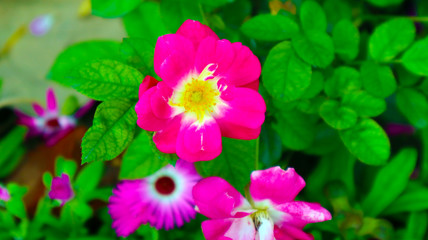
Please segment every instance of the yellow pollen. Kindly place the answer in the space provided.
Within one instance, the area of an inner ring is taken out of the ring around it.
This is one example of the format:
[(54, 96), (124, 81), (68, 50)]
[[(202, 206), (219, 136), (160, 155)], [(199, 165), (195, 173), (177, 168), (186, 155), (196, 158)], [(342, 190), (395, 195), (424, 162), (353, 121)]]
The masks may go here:
[(258, 211), (251, 214), (250, 217), (252, 218), (254, 225), (256, 229), (260, 229), (259, 228), (262, 223), (262, 219), (270, 219), (270, 217), (267, 211), (265, 210), (258, 210)]

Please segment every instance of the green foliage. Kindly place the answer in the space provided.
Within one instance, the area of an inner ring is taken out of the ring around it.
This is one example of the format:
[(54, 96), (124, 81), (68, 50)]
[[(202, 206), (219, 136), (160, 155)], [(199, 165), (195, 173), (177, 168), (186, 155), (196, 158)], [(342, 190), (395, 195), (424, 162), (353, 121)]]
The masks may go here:
[(316, 31), (308, 31), (303, 34), (299, 34), (295, 36), (292, 40), (292, 44), (298, 56), (302, 58), (306, 62), (312, 65), (317, 67), (324, 68), (331, 64), (334, 59), (334, 47), (333, 42), (330, 36), (324, 32)]
[(411, 88), (403, 88), (398, 91), (396, 96), (397, 106), (403, 114), (409, 121), (413, 125), (418, 128), (425, 128), (428, 123), (428, 102), (425, 96), (416, 90)]
[(5, 177), (11, 173), (15, 169), (19, 163), (21, 158), (25, 151), (22, 146), (24, 139), (25, 134), (27, 133), (27, 129), (23, 127), (19, 126), (12, 129), (6, 136), (1, 139), (0, 144), (0, 177)]
[(397, 5), (403, 2), (403, 0), (366, 0), (370, 3), (376, 6), (381, 7), (385, 7), (393, 5)]
[(323, 10), (319, 4), (315, 1), (304, 1), (300, 9), (300, 22), (301, 20), (302, 27), (305, 32), (312, 31), (318, 31), (322, 32), (326, 31), (327, 26), (327, 22), (325, 14)]
[(201, 11), (201, 7), (199, 1), (189, 0), (163, 0), (160, 4), (160, 10), (163, 21), (166, 26), (170, 32), (175, 32), (181, 25), (185, 20), (189, 19), (196, 20), (202, 22), (204, 21)]
[(336, 129), (340, 130), (350, 128), (356, 124), (358, 115), (355, 111), (347, 107), (342, 106), (338, 101), (332, 100), (327, 100), (321, 105), (320, 110), (320, 115), (324, 120), (327, 124)]
[(370, 61), (366, 61), (361, 67), (361, 75), (362, 83), (364, 87), (368, 92), (374, 96), (384, 98), (392, 94), (396, 90), (397, 86), (395, 78), (389, 66), (382, 66)]
[(423, 38), (425, 39), (420, 40), (413, 44), (411, 48), (404, 53), (402, 60), (403, 65), (410, 71), (415, 74), (426, 76), (428, 76), (428, 54), (426, 50), (428, 47), (428, 38)]
[(287, 16), (279, 15), (262, 14), (255, 17), (247, 21), (242, 25), (241, 30), (244, 34), (251, 38), (259, 40), (270, 41), (279, 41), (289, 39), (297, 34), (299, 30), (299, 26), (295, 23), (296, 22)]
[(91, 0), (92, 12), (92, 14), (98, 16), (106, 18), (113, 18), (120, 17), (126, 14), (138, 6), (139, 3), (141, 3), (141, 0)]
[(328, 96), (333, 98), (343, 96), (349, 93), (361, 88), (360, 73), (356, 70), (350, 67), (344, 66), (335, 69), (333, 75), (329, 78), (327, 80), (324, 87), (325, 92)]
[(137, 69), (144, 75), (156, 76), (156, 75), (153, 69), (154, 45), (150, 43), (144, 39), (140, 38), (125, 38), (122, 43), (120, 47), (120, 51), (125, 62), (130, 65)]
[(315, 136), (315, 123), (311, 117), (306, 114), (301, 113), (297, 111), (282, 111), (280, 114), (276, 115), (277, 122), (272, 127), (277, 131), (281, 138), (283, 145), (290, 149), (297, 150), (302, 150), (310, 146)]
[(133, 140), (137, 117), (134, 109), (135, 101), (124, 99), (114, 99), (116, 100), (106, 101), (99, 105), (95, 113), (93, 125), (85, 135), (82, 141), (82, 163), (90, 162), (100, 160), (111, 160), (119, 155), (128, 145)]
[(388, 215), (400, 213), (405, 212), (411, 212), (422, 211), (428, 209), (428, 188), (427, 188), (416, 182), (409, 181), (408, 185), (406, 187), (399, 197), (398, 197), (381, 213), (384, 215)]
[(356, 111), (359, 116), (364, 117), (374, 117), (379, 115), (386, 110), (386, 104), (384, 99), (379, 98), (375, 97), (368, 93), (364, 91), (356, 91), (345, 95), (343, 98), (342, 104)]
[(351, 21), (344, 19), (346, 20), (342, 20), (335, 25), (333, 29), (332, 35), (334, 46), (335, 51), (342, 60), (348, 61), (352, 60), (356, 58), (359, 52), (360, 36), (358, 29), (353, 25)]

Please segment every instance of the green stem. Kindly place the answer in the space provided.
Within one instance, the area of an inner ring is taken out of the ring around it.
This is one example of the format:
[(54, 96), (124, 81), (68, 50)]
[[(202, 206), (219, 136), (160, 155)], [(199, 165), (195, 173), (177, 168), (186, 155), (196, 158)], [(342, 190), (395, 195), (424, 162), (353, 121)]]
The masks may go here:
[(387, 15), (363, 15), (362, 18), (364, 20), (385, 20), (395, 18), (406, 18), (415, 22), (428, 22), (428, 16), (405, 16)]
[(256, 147), (255, 162), (255, 170), (258, 170), (259, 168), (259, 150), (260, 138), (259, 136), (256, 140)]

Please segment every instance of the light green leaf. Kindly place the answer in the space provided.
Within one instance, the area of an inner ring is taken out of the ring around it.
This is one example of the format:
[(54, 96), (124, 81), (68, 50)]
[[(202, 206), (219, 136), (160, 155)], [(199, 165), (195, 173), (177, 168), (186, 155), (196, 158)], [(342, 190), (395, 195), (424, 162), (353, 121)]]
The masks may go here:
[(120, 47), (120, 51), (125, 62), (137, 69), (144, 75), (156, 76), (153, 65), (154, 53), (154, 46), (146, 40), (141, 38), (124, 38), (122, 43)]
[(141, 0), (91, 0), (91, 4), (92, 14), (96, 16), (107, 18), (113, 18), (120, 17), (126, 14), (138, 6), (141, 2)]
[(223, 150), (219, 157), (210, 161), (206, 161), (196, 162), (195, 165), (198, 171), (203, 177), (216, 176), (223, 178), (227, 181), (239, 191), (243, 192), (244, 188), (249, 182), (251, 173), (255, 168), (255, 162), (258, 161), (258, 157), (256, 149), (258, 144), (257, 140), (239, 140), (227, 138), (223, 138)]
[(200, 7), (199, 1), (189, 0), (162, 0), (160, 3), (160, 9), (162, 18), (164, 23), (171, 32), (176, 32), (181, 25), (184, 21), (190, 19), (202, 22), (204, 21)]
[(259, 40), (270, 41), (278, 41), (288, 39), (294, 36), (299, 32), (299, 28), (296, 22), (287, 16), (281, 15), (260, 14), (254, 17), (247, 21), (242, 25), (241, 30), (246, 36)]
[(422, 211), (428, 209), (428, 188), (417, 182), (412, 182), (410, 181), (405, 189), (398, 198), (396, 198), (383, 212), (382, 210), (382, 215), (391, 215), (404, 212)]
[(358, 116), (356, 112), (350, 108), (342, 106), (341, 107), (339, 102), (334, 100), (327, 100), (321, 105), (319, 113), (326, 123), (332, 127), (340, 130), (349, 128), (355, 125), (357, 121)]
[(415, 149), (406, 148), (402, 150), (386, 165), (380, 169), (375, 178), (372, 186), (368, 194), (362, 203), (362, 207), (366, 216), (376, 217), (403, 192), (409, 180), (409, 176), (413, 171), (416, 164), (417, 157), (417, 153)]
[(200, 3), (213, 8), (217, 8), (227, 4), (233, 3), (236, 0), (199, 0)]
[(317, 2), (313, 1), (304, 1), (300, 9), (300, 18), (303, 30), (306, 31), (310, 31), (314, 30), (316, 31), (325, 32), (327, 27), (327, 23), (326, 16), (323, 10), (319, 4)]
[(303, 34), (299, 34), (292, 38), (292, 43), (293, 47), (296, 51), (297, 55), (302, 58), (306, 62), (317, 67), (324, 68), (331, 64), (334, 59), (334, 46), (331, 37), (327, 34), (323, 32), (315, 31), (308, 31)]
[(79, 107), (79, 103), (77, 98), (75, 95), (71, 95), (67, 97), (62, 107), (61, 108), (61, 114), (66, 115), (71, 115), (75, 113), (75, 112)]
[(402, 18), (394, 18), (376, 27), (373, 33), (370, 37), (369, 42), (369, 52), (371, 57), (376, 60), (381, 61), (387, 61), (391, 60), (399, 53), (407, 48), (413, 41), (415, 37), (415, 27), (412, 21), (408, 19)]
[(312, 98), (316, 96), (323, 90), (324, 86), (324, 77), (321, 72), (317, 71), (314, 71), (312, 74), (310, 84), (308, 88), (306, 88), (306, 89), (301, 97), (301, 98), (308, 99)]
[(56, 159), (55, 168), (55, 176), (61, 176), (63, 173), (68, 175), (70, 179), (70, 181), (72, 181), (76, 172), (77, 168), (77, 165), (75, 161), (73, 160), (68, 160), (60, 156)]
[(410, 71), (415, 74), (419, 75), (428, 76), (428, 37), (418, 41), (414, 44), (413, 43), (412, 47), (403, 54), (402, 61), (403, 65)]
[(66, 77), (68, 77), (74, 68), (84, 63), (92, 60), (105, 58), (112, 59), (119, 59), (119, 43), (112, 41), (104, 41), (94, 40), (92, 41), (80, 42), (72, 45), (59, 54), (49, 72), (46, 78), (56, 81), (60, 83), (64, 82)]
[(394, 76), (389, 66), (380, 66), (374, 62), (368, 61), (361, 66), (361, 78), (364, 88), (371, 94), (376, 97), (385, 98), (390, 95), (394, 93), (397, 87), (396, 81)]
[(320, 95), (321, 96), (317, 96), (311, 99), (304, 99), (300, 100), (297, 106), (297, 109), (304, 113), (309, 114), (318, 114), (321, 106), (324, 102), (325, 101), (325, 97)]
[(282, 111), (281, 113), (276, 115), (277, 122), (272, 127), (277, 131), (281, 138), (283, 145), (290, 149), (297, 150), (301, 150), (305, 149), (310, 146), (315, 136), (315, 124), (313, 120), (310, 115), (304, 114), (297, 111)]
[(273, 96), (276, 99), (286, 102), (292, 101), (298, 99), (305, 91), (310, 84), (311, 78), (311, 67), (296, 56), (289, 41), (285, 41), (276, 45), (269, 53), (262, 70), (263, 82), (265, 87), (269, 94)]
[(137, 37), (146, 39), (150, 43), (154, 45), (156, 42), (159, 36), (164, 35), (170, 33), (163, 22), (161, 17), (160, 10), (160, 4), (156, 2), (147, 1), (140, 4), (135, 10), (128, 14), (123, 17), (123, 21), (125, 29), (127, 33), (130, 37)]
[(397, 93), (396, 97), (397, 107), (409, 121), (413, 125), (418, 128), (425, 128), (428, 124), (428, 102), (425, 96), (416, 90), (411, 88), (401, 88)]
[(342, 20), (336, 24), (333, 29), (332, 36), (335, 51), (343, 60), (348, 61), (355, 59), (357, 57), (359, 49), (360, 37), (358, 29), (354, 26), (350, 20)]
[(152, 138), (152, 134), (145, 131), (143, 131), (136, 137), (129, 147), (125, 154), (123, 158), (119, 176), (122, 179), (137, 179), (146, 177), (151, 175), (160, 169), (168, 164), (176, 161), (178, 157), (174, 154), (166, 154), (159, 151), (153, 142)]
[(95, 60), (87, 63), (75, 69), (65, 83), (67, 85), (72, 87), (81, 93), (93, 99), (103, 101), (118, 98), (138, 98), (138, 89), (144, 77), (138, 70), (115, 60), (110, 60), (104, 59), (102, 60)]
[(376, 6), (381, 7), (386, 7), (390, 6), (397, 5), (401, 4), (403, 1), (404, 0), (366, 0), (370, 3)]
[(78, 174), (76, 178), (76, 180), (74, 184), (74, 188), (79, 192), (79, 197), (84, 197), (84, 195), (88, 193), (93, 191), (99, 183), (103, 175), (104, 169), (104, 163), (100, 161), (98, 162), (94, 162), (86, 165)]
[[(24, 138), (28, 130), (26, 127), (18, 126), (12, 129), (8, 134), (1, 139), (0, 144), (0, 172), (4, 172), (2, 170), (12, 163), (11, 160), (14, 156), (16, 152), (21, 152), (20, 147), (24, 140)], [(15, 159), (18, 160), (19, 162), (19, 159)]]
[(346, 95), (347, 94), (356, 90), (359, 90), (361, 87), (360, 75), (358, 71), (353, 68), (345, 66), (343, 66), (335, 69), (333, 73), (332, 77), (328, 78), (324, 86), (325, 93), (329, 96), (334, 98)]
[(414, 212), (410, 213), (409, 217), (408, 217), (406, 229), (403, 239), (421, 240), (425, 239), (424, 237), (427, 229), (428, 219), (428, 215), (426, 211), (422, 211), (418, 212)]
[(349, 107), (356, 111), (359, 116), (364, 117), (374, 117), (379, 115), (386, 110), (386, 104), (385, 99), (377, 98), (368, 93), (364, 91), (355, 91), (344, 95), (342, 102), (343, 106)]
[(361, 162), (371, 165), (381, 165), (386, 163), (389, 157), (390, 153), (390, 145), (388, 137), (384, 131), (374, 120), (370, 119), (362, 119), (353, 127), (349, 129), (340, 131), (340, 136), (345, 145), (351, 153), (357, 157)]
[(114, 100), (104, 102), (98, 106), (94, 118), (93, 126), (88, 130), (83, 139), (82, 144), (82, 163), (90, 162), (100, 160), (110, 160), (118, 156), (128, 145), (133, 140), (137, 117), (134, 108), (136, 102), (125, 99), (116, 99)]

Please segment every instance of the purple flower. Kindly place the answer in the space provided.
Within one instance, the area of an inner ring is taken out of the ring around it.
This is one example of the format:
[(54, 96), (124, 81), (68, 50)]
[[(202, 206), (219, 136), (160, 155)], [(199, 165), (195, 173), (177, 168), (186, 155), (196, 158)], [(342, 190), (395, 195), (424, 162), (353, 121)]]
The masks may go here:
[(7, 201), (9, 201), (10, 197), (11, 197), (8, 190), (4, 187), (0, 186), (0, 200), (2, 200), (6, 202)]
[(146, 178), (135, 180), (126, 180), (119, 183), (109, 200), (108, 209), (113, 221), (112, 227), (115, 229), (118, 236), (126, 237), (140, 227), (140, 225), (148, 223), (158, 229), (163, 228), (167, 230), (171, 229), (175, 226), (179, 227), (194, 218), (196, 214), (192, 196), (192, 188), (201, 178), (196, 171), (193, 164), (179, 159), (175, 167), (168, 165)]
[(60, 177), (54, 177), (52, 181), (51, 188), (51, 189), (48, 194), (48, 196), (52, 199), (60, 200), (61, 202), (61, 206), (63, 206), (66, 202), (70, 200), (74, 197), (74, 193), (71, 185), (70, 180), (68, 175), (63, 173)]
[(53, 21), (53, 16), (49, 14), (45, 14), (37, 17), (33, 19), (29, 26), (29, 29), (32, 35), (37, 36), (41, 36), (46, 34), (51, 28), (53, 24), (54, 20)]

